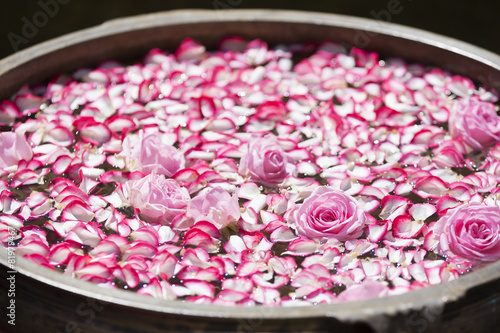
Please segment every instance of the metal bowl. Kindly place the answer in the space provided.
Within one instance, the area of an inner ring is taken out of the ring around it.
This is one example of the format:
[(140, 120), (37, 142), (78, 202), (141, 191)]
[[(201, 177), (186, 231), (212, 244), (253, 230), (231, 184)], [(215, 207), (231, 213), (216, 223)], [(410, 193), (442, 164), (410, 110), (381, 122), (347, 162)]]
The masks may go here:
[[(500, 325), (500, 261), (449, 282), (395, 296), (340, 304), (299, 307), (231, 307), (199, 305), (177, 301), (164, 301), (121, 290), (103, 289), (91, 283), (69, 278), (21, 258), (9, 256), (5, 248), (0, 248), (0, 275), (2, 310), (8, 313), (11, 300), (15, 301), (15, 326), (8, 323), (9, 317), (4, 316), (0, 321), (0, 329), (5, 332), (225, 332), (441, 332), (495, 332)], [(186, 10), (145, 15), (111, 21), (102, 25), (67, 35), (32, 47), (0, 61), (0, 98), (7, 98), (24, 84), (39, 83), (58, 73), (98, 64), (102, 61), (112, 59), (134, 59), (155, 47), (173, 50), (185, 37), (191, 37), (212, 48), (223, 36), (235, 35), (250, 38), (260, 38), (271, 44), (286, 44), (330, 40), (375, 51), (384, 56), (396, 56), (412, 61), (438, 66), (469, 77), (486, 86), (500, 90), (500, 56), (456, 40), (415, 29), (379, 21), (329, 14), (276, 10)], [(15, 297), (10, 295), (14, 287)]]

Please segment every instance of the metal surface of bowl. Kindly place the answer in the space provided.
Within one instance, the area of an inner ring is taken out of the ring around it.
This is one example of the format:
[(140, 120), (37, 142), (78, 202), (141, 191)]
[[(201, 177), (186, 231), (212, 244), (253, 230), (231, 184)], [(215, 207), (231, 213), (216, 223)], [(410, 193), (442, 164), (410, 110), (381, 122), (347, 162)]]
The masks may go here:
[[(287, 331), (300, 332), (484, 332), (495, 331), (500, 325), (499, 307), (500, 297), (500, 261), (450, 282), (410, 292), (402, 295), (349, 303), (303, 307), (232, 307), (199, 305), (177, 301), (164, 301), (121, 290), (107, 290), (90, 283), (69, 278), (18, 257), (14, 259), (15, 273), (10, 271), (7, 250), (0, 248), (0, 283), (3, 290), (8, 291), (11, 285), (8, 277), (15, 276), (15, 326), (8, 324), (5, 315), (0, 322), (0, 328), (6, 332), (196, 332), (280, 332)], [(59, 73), (97, 64), (102, 61), (113, 59), (123, 60), (136, 58), (155, 47), (173, 50), (185, 37), (192, 37), (210, 48), (215, 46), (222, 37), (234, 35), (250, 38), (260, 38), (271, 44), (286, 44), (330, 40), (375, 51), (384, 56), (396, 56), (412, 61), (437, 66), (471, 78), (484, 85), (500, 89), (500, 57), (471, 45), (423, 31), (378, 21), (329, 14), (274, 10), (220, 10), (214, 11), (188, 10), (145, 15), (112, 21), (96, 27), (67, 35), (38, 45), (0, 61), (0, 98), (5, 99), (24, 84), (39, 83)], [(2, 291), (1, 298), (3, 312), (7, 308), (10, 297)]]

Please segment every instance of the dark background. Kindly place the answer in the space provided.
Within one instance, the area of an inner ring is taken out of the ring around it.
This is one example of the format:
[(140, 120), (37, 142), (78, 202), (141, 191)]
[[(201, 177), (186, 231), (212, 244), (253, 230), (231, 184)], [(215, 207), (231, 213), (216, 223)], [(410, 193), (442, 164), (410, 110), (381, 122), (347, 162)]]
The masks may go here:
[[(373, 18), (423, 29), (449, 36), (474, 44), (500, 54), (500, 2), (483, 0), (469, 1), (375, 0), (353, 0), (349, 1), (323, 0), (284, 1), (280, 0), (204, 0), (165, 1), (159, 0), (35, 0), (30, 1), (0, 0), (0, 58), (13, 54), (17, 50), (23, 49), (45, 40), (70, 32), (96, 25), (114, 18), (151, 12), (185, 8), (201, 8), (215, 10), (222, 8), (277, 8), (327, 12)], [(380, 16), (383, 11), (388, 12), (387, 8), (392, 3), (401, 8), (400, 13), (387, 16)], [(38, 23), (39, 27), (35, 26), (35, 30), (29, 30), (25, 25)], [(41, 14), (46, 11), (48, 7), (51, 15)]]

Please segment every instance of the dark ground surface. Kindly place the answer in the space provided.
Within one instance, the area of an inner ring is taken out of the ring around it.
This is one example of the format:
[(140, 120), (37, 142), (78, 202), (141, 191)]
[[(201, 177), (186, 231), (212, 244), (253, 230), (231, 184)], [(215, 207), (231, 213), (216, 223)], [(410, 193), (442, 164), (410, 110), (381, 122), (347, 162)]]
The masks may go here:
[[(0, 59), (17, 51), (36, 44), (42, 41), (84, 28), (93, 26), (114, 18), (152, 12), (186, 8), (199, 8), (215, 10), (222, 8), (279, 8), (336, 13), (377, 19), (419, 28), (452, 37), (474, 44), (500, 54), (500, 2), (483, 0), (467, 1), (380, 0), (354, 0), (350, 1), (320, 0), (299, 1), (269, 0), (204, 0), (165, 1), (157, 0), (35, 0), (30, 1), (0, 0)], [(392, 15), (387, 9), (395, 8)]]

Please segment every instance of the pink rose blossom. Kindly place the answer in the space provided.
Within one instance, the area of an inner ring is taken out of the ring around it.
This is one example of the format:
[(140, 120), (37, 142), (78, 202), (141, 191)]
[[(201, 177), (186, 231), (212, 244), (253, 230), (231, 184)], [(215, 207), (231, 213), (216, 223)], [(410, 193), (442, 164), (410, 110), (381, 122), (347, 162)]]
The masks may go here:
[(154, 133), (145, 135), (140, 131), (138, 140), (131, 139), (131, 136), (127, 136), (123, 142), (123, 153), (127, 167), (131, 171), (139, 171), (145, 173), (155, 172), (170, 177), (178, 170), (184, 168), (185, 162), (184, 155), (174, 147), (162, 142), (162, 133)]
[(500, 118), (495, 110), (495, 105), (491, 103), (481, 101), (471, 98), (460, 99), (454, 104), (449, 121), (449, 128), (450, 134), (454, 137), (461, 137), (467, 144), (476, 149), (480, 149), (494, 145), (500, 141)]
[(32, 159), (33, 155), (32, 149), (26, 140), (23, 134), (11, 132), (2, 132), (0, 135), (0, 168), (4, 169), (13, 166), (17, 166), (18, 162), (22, 160), (28, 161)]
[(295, 218), (296, 228), (299, 235), (306, 236), (313, 239), (324, 239), (333, 238), (342, 241), (353, 238), (357, 238), (362, 234), (366, 219), (364, 211), (358, 204), (354, 198), (340, 190), (335, 189), (331, 187), (318, 187), (311, 194), (295, 212)]
[(469, 260), (473, 263), (482, 262), (492, 262), (500, 259), (500, 208), (496, 206), (489, 206), (479, 203), (472, 203), (469, 205), (461, 205), (454, 209), (448, 211), (446, 215), (440, 218), (434, 227), (433, 234), (439, 241), (438, 249), (444, 254), (448, 254), (452, 253)]
[(195, 222), (204, 221), (210, 222), (219, 229), (221, 229), (232, 223), (237, 222), (241, 213), (238, 198), (235, 194), (231, 196), (227, 191), (219, 187), (215, 187), (215, 188), (199, 194), (194, 198), (190, 202), (187, 213), (187, 216), (192, 218)]
[(268, 134), (262, 138), (256, 137), (252, 137), (247, 144), (247, 150), (240, 159), (239, 174), (247, 176), (252, 180), (260, 183), (266, 186), (275, 186), (281, 183), (290, 172), (288, 163), (293, 161), (286, 153), (279, 143), (276, 137), (272, 134)]
[(141, 218), (147, 221), (158, 222), (164, 225), (170, 225), (173, 220), (185, 212), (190, 196), (186, 188), (180, 187), (178, 183), (174, 180), (165, 178), (165, 176), (152, 173), (138, 180), (131, 180), (123, 184), (122, 189), (124, 195), (127, 201), (135, 208), (139, 210)]

